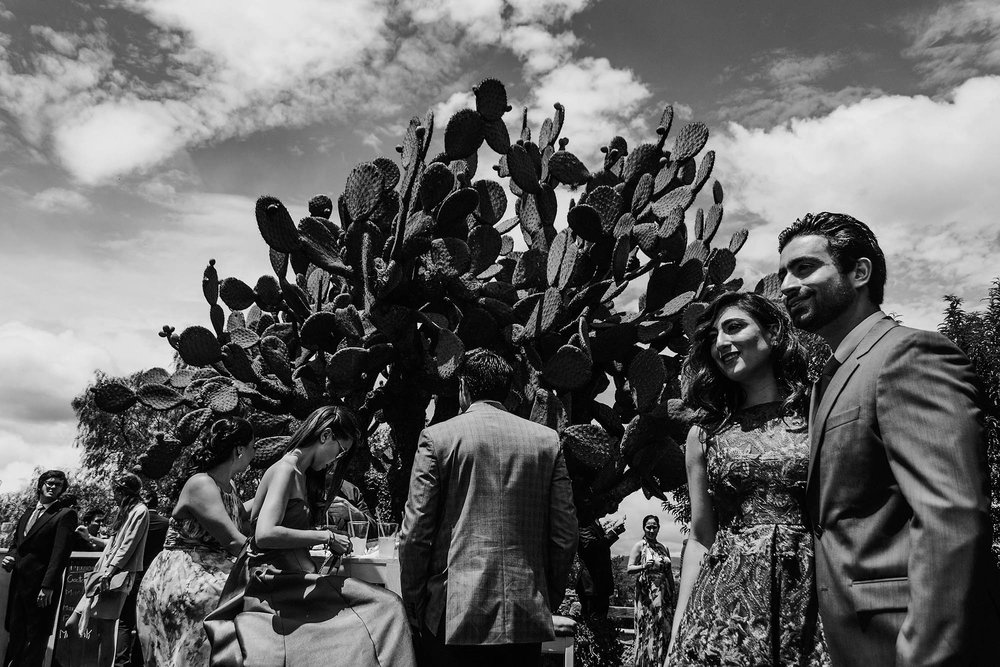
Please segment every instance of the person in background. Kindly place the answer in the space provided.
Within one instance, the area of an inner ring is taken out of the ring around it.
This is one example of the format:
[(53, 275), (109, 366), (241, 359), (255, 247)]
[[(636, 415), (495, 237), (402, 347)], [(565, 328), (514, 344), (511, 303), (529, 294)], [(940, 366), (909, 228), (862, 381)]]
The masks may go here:
[(498, 353), (480, 347), (466, 353), (458, 370), (460, 415), (422, 430), (413, 464), (399, 548), (403, 597), (410, 624), (420, 633), (423, 665), (516, 665), (524, 667), (541, 664), (541, 643), (554, 638), (553, 615), (563, 597), (579, 534), (571, 484), (557, 432), (507, 412), (502, 403), (510, 391), (513, 369)]
[(675, 597), (671, 558), (668, 549), (656, 540), (661, 523), (656, 515), (647, 515), (643, 520), (643, 538), (632, 547), (626, 572), (636, 576), (635, 595), (635, 621), (634, 666), (639, 667), (661, 667), (666, 657), (673, 620)]
[(121, 473), (112, 483), (114, 498), (118, 507), (117, 515), (112, 534), (87, 581), (85, 593), (65, 625), (82, 636), (92, 631), (97, 633), (99, 644), (98, 667), (111, 667), (115, 659), (115, 625), (123, 610), (127, 596), (136, 578), (136, 573), (142, 569), (142, 560), (149, 528), (148, 510), (141, 498), (142, 481), (133, 473)]
[(9, 552), (2, 562), (3, 569), (12, 573), (5, 619), (6, 628), (10, 636), (4, 659), (4, 667), (42, 667), (48, 639), (53, 627), (65, 569), (69, 562), (77, 516), (73, 509), (59, 506), (56, 501), (66, 490), (68, 482), (65, 472), (58, 470), (48, 470), (40, 475), (37, 485), (37, 502), (21, 516), (17, 523)]
[(144, 663), (141, 647), (136, 630), (137, 622), (137, 613), (136, 609), (138, 592), (145, 574), (148, 570), (151, 563), (163, 548), (169, 524), (168, 520), (158, 512), (159, 498), (155, 490), (145, 486), (141, 494), (142, 500), (148, 510), (149, 528), (142, 560), (142, 569), (136, 573), (136, 579), (126, 599), (118, 624), (116, 650), (115, 667), (142, 667)]
[(232, 482), (233, 476), (241, 473), (247, 468), (256, 452), (252, 425), (244, 419), (224, 418), (213, 423), (207, 436), (195, 449), (190, 458), (189, 476), (183, 485), (173, 510), (163, 550), (152, 560), (138, 589), (136, 606), (137, 632), (146, 664), (162, 667), (203, 667), (209, 664), (210, 648), (203, 626), (204, 618), (215, 609), (236, 556), (246, 542), (245, 508)]
[(204, 623), (211, 645), (212, 665), (339, 665), (354, 667), (412, 667), (415, 663), (412, 640), (401, 601), (393, 592), (352, 578), (320, 573), (309, 549), (324, 542), (336, 556), (350, 551), (350, 539), (324, 525), (325, 511), (314, 501), (325, 492), (328, 468), (336, 478), (354, 448), (362, 445), (355, 415), (341, 406), (324, 406), (309, 415), (290, 438), (285, 454), (264, 472), (253, 501), (251, 513), (252, 538), (231, 571), (217, 609), (207, 616)]
[(84, 551), (102, 551), (106, 545), (106, 541), (98, 536), (103, 528), (106, 516), (104, 509), (100, 507), (91, 507), (82, 516), (81, 523), (76, 530), (75, 550)]

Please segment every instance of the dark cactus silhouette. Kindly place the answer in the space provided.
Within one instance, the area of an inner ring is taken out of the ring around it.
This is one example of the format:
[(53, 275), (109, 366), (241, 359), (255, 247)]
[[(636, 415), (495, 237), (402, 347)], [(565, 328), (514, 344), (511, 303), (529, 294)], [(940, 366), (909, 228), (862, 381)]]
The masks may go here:
[[(489, 78), (475, 88), (476, 108), (458, 111), (444, 127), (444, 153), (428, 157), (434, 126), (433, 114), (410, 120), (396, 161), (383, 156), (355, 166), (336, 202), (322, 194), (309, 201), (310, 216), (296, 223), (277, 197), (260, 196), (254, 213), (274, 271), (249, 284), (234, 276), (220, 280), (213, 259), (206, 268), (202, 283), (211, 325), (161, 331), (186, 365), (136, 392), (120, 384), (98, 386), (94, 397), (103, 409), (119, 413), (139, 401), (156, 409), (189, 408), (173, 434), (155, 439), (139, 464), (146, 475), (156, 477), (220, 415), (247, 414), (260, 438), (255, 464), (265, 466), (277, 458), (298, 421), (321, 404), (340, 403), (357, 410), (364, 424), (385, 424), (358, 484), (380, 502), (382, 514), (400, 515), (417, 439), (433, 396), (435, 422), (458, 413), (456, 371), (464, 351), (482, 345), (504, 352), (515, 364), (517, 379), (507, 407), (561, 432), (582, 523), (614, 511), (622, 499), (638, 489), (659, 499), (685, 481), (681, 447), (690, 420), (679, 399), (679, 355), (687, 350), (689, 325), (715, 294), (742, 286), (732, 275), (746, 229), (713, 248), (723, 215), (723, 190), (717, 181), (709, 185), (715, 153), (700, 155), (709, 135), (704, 123), (688, 123), (671, 138), (672, 107), (664, 109), (653, 141), (630, 148), (617, 136), (603, 150), (603, 163), (592, 170), (567, 149), (568, 139), (560, 138), (565, 112), (560, 104), (534, 136), (524, 114), (514, 142), (502, 117), (510, 109), (503, 84)], [(500, 181), (476, 178), (478, 152), (484, 143), (501, 156), (496, 170), (514, 198), (513, 212)], [(555, 188), (561, 184), (580, 192), (559, 227)], [(619, 297), (640, 276), (647, 276), (646, 288), (630, 311)], [(711, 207), (697, 210), (690, 227), (685, 215), (706, 186), (711, 192)], [(528, 248), (516, 252), (511, 232), (519, 227)]]

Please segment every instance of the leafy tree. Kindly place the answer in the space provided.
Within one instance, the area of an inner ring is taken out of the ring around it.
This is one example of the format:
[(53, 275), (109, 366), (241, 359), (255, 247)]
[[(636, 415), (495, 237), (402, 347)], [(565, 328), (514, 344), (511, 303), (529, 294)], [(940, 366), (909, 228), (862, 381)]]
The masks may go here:
[(994, 280), (984, 300), (985, 307), (981, 310), (962, 310), (963, 299), (954, 295), (945, 295), (946, 304), (944, 319), (938, 330), (955, 342), (968, 356), (979, 378), (984, 410), (986, 414), (985, 425), (987, 445), (987, 457), (992, 493), (991, 505), (994, 537), (993, 548), (994, 555), (1000, 563), (1000, 501), (997, 491), (1000, 480), (1000, 278)]

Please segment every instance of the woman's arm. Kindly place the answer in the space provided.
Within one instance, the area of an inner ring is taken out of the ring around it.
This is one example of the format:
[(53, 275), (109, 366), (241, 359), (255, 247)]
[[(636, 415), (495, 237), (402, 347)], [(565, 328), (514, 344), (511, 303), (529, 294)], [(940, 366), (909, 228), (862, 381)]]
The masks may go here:
[(220, 490), (208, 474), (198, 474), (191, 477), (185, 484), (181, 492), (178, 502), (179, 513), (181, 508), (184, 514), (191, 516), (224, 548), (233, 555), (238, 555), (247, 537), (241, 533), (226, 510)]
[(686, 465), (690, 500), (692, 510), (691, 535), (684, 550), (678, 594), (671, 635), (671, 645), (675, 641), (681, 620), (700, 570), (703, 556), (714, 542), (716, 534), (716, 520), (714, 508), (708, 492), (703, 430), (696, 425), (689, 432), (686, 444)]
[(257, 519), (255, 534), (256, 543), (262, 548), (285, 548), (306, 547), (329, 542), (334, 534), (328, 530), (294, 529), (280, 525), (284, 515), (287, 502), (291, 496), (294, 485), (293, 476), (298, 473), (293, 465), (283, 460), (274, 464), (269, 471), (271, 475), (264, 493)]
[(642, 550), (642, 542), (641, 540), (632, 547), (626, 571), (629, 574), (637, 574), (646, 569), (645, 563), (641, 562)]

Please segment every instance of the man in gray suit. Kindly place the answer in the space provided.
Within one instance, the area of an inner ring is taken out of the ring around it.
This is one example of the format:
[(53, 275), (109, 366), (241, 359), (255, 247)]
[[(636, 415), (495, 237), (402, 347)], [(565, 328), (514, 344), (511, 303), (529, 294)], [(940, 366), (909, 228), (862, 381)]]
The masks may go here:
[(513, 369), (495, 352), (479, 349), (466, 353), (458, 372), (462, 414), (422, 431), (413, 466), (399, 546), (403, 600), (412, 626), (420, 636), (422, 665), (516, 665), (520, 667), (540, 664), (540, 643), (553, 638), (552, 614), (562, 599), (577, 541), (577, 528), (570, 481), (556, 431), (506, 412), (501, 402), (509, 393)]
[(807, 491), (808, 510), (814, 526), (817, 582), (820, 611), (833, 665), (946, 665), (997, 664), (1000, 659), (996, 577), (989, 552), (990, 528), (985, 444), (973, 370), (966, 356), (943, 335), (900, 326), (880, 310), (886, 273), (885, 258), (870, 228), (848, 215), (821, 213), (800, 219), (779, 235), (781, 291), (794, 324), (823, 337), (834, 352), (813, 392), (810, 419), (811, 454)]

